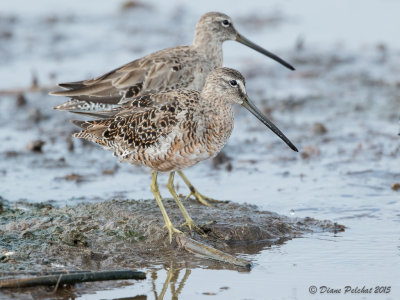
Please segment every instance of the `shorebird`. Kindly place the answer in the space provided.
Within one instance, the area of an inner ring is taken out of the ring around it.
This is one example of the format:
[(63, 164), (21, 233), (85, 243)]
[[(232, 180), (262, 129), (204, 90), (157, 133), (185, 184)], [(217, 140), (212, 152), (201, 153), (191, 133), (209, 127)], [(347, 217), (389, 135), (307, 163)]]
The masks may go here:
[(171, 243), (173, 234), (182, 232), (173, 226), (163, 205), (157, 181), (158, 172), (169, 172), (168, 188), (183, 215), (190, 230), (196, 226), (194, 222), (179, 199), (174, 186), (174, 176), (176, 171), (180, 175), (183, 169), (190, 167), (203, 160), (213, 157), (218, 154), (226, 143), (233, 129), (234, 121), (232, 106), (236, 104), (240, 104), (249, 111), (276, 134), (293, 150), (298, 150), (287, 137), (270, 121), (260, 112), (247, 95), (245, 87), (245, 79), (238, 71), (227, 68), (216, 68), (208, 76), (203, 91), (177, 89), (173, 91), (156, 93), (127, 99), (112, 110), (104, 111), (98, 111), (92, 115), (98, 119), (86, 121), (72, 121), (83, 130), (74, 134), (75, 137), (92, 141), (113, 152), (120, 160), (136, 165), (143, 165), (149, 167), (152, 171), (151, 189), (163, 216), (169, 235)]
[[(269, 57), (290, 69), (295, 70), (291, 65), (274, 54), (266, 50), (247, 39), (236, 30), (230, 17), (225, 14), (216, 12), (210, 12), (203, 15), (196, 25), (193, 43), (188, 46), (181, 46), (165, 49), (148, 55), (133, 61), (96, 78), (81, 81), (58, 84), (67, 90), (50, 92), (51, 95), (70, 97), (72, 99), (58, 106), (55, 109), (73, 111), (71, 112), (90, 114), (99, 110), (107, 110), (115, 107), (130, 98), (156, 92), (168, 91), (176, 89), (202, 90), (207, 76), (215, 67), (222, 67), (223, 63), (222, 45), (224, 41), (233, 40), (243, 44)], [(204, 205), (209, 205), (208, 201), (214, 200), (203, 195), (193, 186), (185, 175), (181, 171), (180, 175), (190, 190), (188, 197), (193, 196)]]

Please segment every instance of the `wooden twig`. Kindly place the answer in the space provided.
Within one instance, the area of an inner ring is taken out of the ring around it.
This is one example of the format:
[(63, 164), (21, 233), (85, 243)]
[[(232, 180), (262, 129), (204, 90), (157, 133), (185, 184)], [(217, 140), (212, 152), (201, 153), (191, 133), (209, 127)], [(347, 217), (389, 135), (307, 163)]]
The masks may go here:
[(45, 276), (40, 276), (36, 277), (15, 279), (3, 280), (0, 281), (0, 288), (13, 288), (30, 287), (42, 285), (49, 286), (56, 285), (57, 283), (62, 284), (70, 284), (94, 281), (116, 280), (129, 279), (135, 279), (137, 280), (146, 278), (146, 274), (144, 272), (129, 270), (119, 270), (115, 271), (103, 271), (93, 272), (89, 271), (85, 272), (78, 272), (71, 274), (61, 274)]
[(59, 275), (59, 279), (58, 279), (54, 289), (53, 292), (55, 293), (58, 289), (59, 285), (63, 275)]
[(199, 242), (192, 239), (186, 236), (176, 234), (176, 240), (179, 245), (189, 252), (206, 258), (228, 263), (238, 266), (247, 268), (251, 268), (251, 262), (243, 259), (237, 258), (233, 256)]
[(2, 277), (9, 276), (18, 277), (16, 276), (29, 275), (43, 276), (48, 275), (55, 275), (66, 274), (83, 273), (90, 272), (92, 271), (84, 270), (64, 270), (60, 271), (26, 271), (8, 272), (6, 271), (0, 272), (0, 280), (1, 278)]

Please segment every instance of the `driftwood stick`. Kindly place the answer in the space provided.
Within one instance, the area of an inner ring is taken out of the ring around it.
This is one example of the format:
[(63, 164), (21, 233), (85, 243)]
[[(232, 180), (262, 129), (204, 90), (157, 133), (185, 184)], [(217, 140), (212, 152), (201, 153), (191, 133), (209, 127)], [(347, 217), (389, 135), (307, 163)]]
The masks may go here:
[(30, 275), (42, 276), (49, 275), (53, 275), (68, 274), (83, 273), (90, 272), (92, 271), (84, 270), (64, 270), (60, 271), (20, 271), (12, 272), (4, 271), (0, 272), (0, 281), (2, 277), (10, 276), (17, 277), (15, 276)]
[(199, 242), (192, 239), (186, 236), (182, 235), (176, 235), (176, 240), (179, 245), (189, 252), (206, 258), (228, 263), (238, 266), (247, 268), (251, 268), (251, 262), (243, 259), (237, 258), (233, 256)]
[(42, 285), (49, 286), (56, 285), (59, 281), (59, 284), (71, 284), (84, 282), (97, 281), (113, 280), (132, 279), (145, 279), (147, 275), (143, 272), (130, 270), (117, 270), (117, 271), (81, 272), (76, 273), (72, 274), (61, 274), (57, 275), (41, 276), (37, 277), (16, 279), (2, 280), (0, 282), (0, 288), (13, 288), (30, 287)]

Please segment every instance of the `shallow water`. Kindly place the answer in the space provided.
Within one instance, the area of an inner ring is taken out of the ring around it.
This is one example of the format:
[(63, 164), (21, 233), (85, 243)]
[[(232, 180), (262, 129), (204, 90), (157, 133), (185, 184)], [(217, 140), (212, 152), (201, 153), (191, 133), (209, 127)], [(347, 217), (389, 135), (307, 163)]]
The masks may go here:
[[(12, 33), (10, 38), (0, 38), (0, 90), (30, 86), (33, 71), (42, 86), (51, 86), (58, 82), (77, 80), (97, 75), (151, 51), (191, 41), (195, 22), (203, 12), (214, 10), (223, 11), (231, 15), (241, 33), (291, 62), (298, 70), (291, 72), (240, 45), (230, 42), (225, 45), (225, 65), (239, 69), (247, 78), (248, 93), (260, 107), (271, 113), (274, 120), (285, 133), (301, 150), (301, 154), (294, 153), (249, 115), (238, 108), (234, 132), (224, 152), (231, 158), (232, 172), (226, 171), (226, 163), (217, 168), (205, 161), (185, 173), (204, 194), (241, 203), (246, 202), (281, 214), (332, 220), (348, 227), (344, 234), (313, 234), (269, 248), (250, 258), (256, 263), (250, 272), (202, 269), (180, 270), (175, 286), (177, 290), (186, 272), (187, 277), (178, 295), (181, 299), (215, 298), (222, 299), (303, 299), (310, 295), (309, 289), (311, 285), (342, 289), (343, 296), (345, 286), (360, 287), (391, 286), (391, 293), (379, 295), (379, 299), (398, 299), (400, 295), (400, 191), (391, 190), (392, 183), (400, 182), (399, 160), (398, 117), (400, 109), (400, 45), (395, 37), (400, 24), (396, 15), (400, 8), (398, 1), (315, 1), (260, 1), (248, 3), (243, 7), (228, 1), (189, 2), (177, 1), (161, 4), (151, 1), (144, 6), (121, 12), (121, 1), (94, 6), (95, 1), (57, 3), (41, 0), (33, 6), (24, 1), (15, 1), (2, 5), (0, 13), (1, 30)], [(152, 197), (149, 187), (150, 176), (147, 170), (117, 163), (110, 153), (74, 140), (75, 152), (67, 152), (67, 136), (75, 129), (69, 124), (70, 114), (52, 111), (50, 107), (64, 100), (37, 93), (27, 93), (28, 106), (16, 108), (14, 96), (0, 96), (0, 196), (10, 201), (26, 200), (36, 202), (53, 200), (58, 205), (73, 204), (84, 201)], [(167, 278), (169, 267), (155, 266), (151, 271), (158, 277), (129, 285), (80, 294), (80, 299), (119, 298), (145, 295), (151, 300), (160, 295)], [(43, 154), (29, 152), (25, 147), (31, 139), (44, 139)], [(377, 295), (346, 294), (347, 299), (376, 299)], [(326, 134), (314, 133), (313, 126), (317, 121), (327, 128)], [(82, 181), (64, 179), (72, 173), (82, 175)], [(172, 298), (174, 289), (169, 284), (164, 299)], [(42, 118), (34, 122), (34, 108), (40, 109)], [(115, 170), (113, 175), (102, 174), (102, 170)], [(187, 193), (181, 182), (178, 192)], [(322, 294), (319, 299), (330, 296)]]

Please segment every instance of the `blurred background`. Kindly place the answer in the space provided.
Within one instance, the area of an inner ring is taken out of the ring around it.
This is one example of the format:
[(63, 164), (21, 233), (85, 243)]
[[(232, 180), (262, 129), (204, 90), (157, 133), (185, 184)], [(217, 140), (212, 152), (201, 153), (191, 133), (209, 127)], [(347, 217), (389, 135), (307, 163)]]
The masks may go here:
[[(211, 291), (225, 299), (260, 298), (265, 296), (265, 283), (279, 287), (268, 291), (277, 298), (295, 299), (308, 295), (308, 285), (391, 285), (396, 287), (388, 298), (399, 296), (400, 241), (400, 186), (398, 125), (400, 109), (400, 41), (398, 37), (400, 2), (393, 0), (358, 0), (213, 1), (64, 1), (41, 0), (33, 1), (14, 0), (2, 2), (0, 13), (0, 198), (13, 202), (23, 201), (36, 202), (50, 201), (56, 205), (72, 205), (85, 201), (107, 201), (111, 199), (152, 199), (149, 186), (149, 170), (118, 163), (112, 155), (93, 145), (70, 139), (70, 134), (76, 130), (69, 121), (74, 116), (51, 109), (66, 99), (46, 95), (59, 82), (75, 81), (97, 76), (144, 55), (164, 48), (191, 43), (196, 22), (204, 12), (221, 11), (231, 16), (237, 29), (246, 37), (283, 58), (296, 67), (295, 73), (235, 42), (225, 42), (224, 47), (224, 65), (238, 69), (246, 77), (248, 93), (253, 100), (299, 148), (300, 153), (294, 153), (249, 114), (237, 107), (235, 129), (223, 153), (214, 160), (203, 162), (187, 171), (188, 176), (201, 192), (214, 198), (258, 205), (262, 209), (296, 217), (311, 217), (336, 221), (349, 227), (342, 235), (317, 234), (266, 249), (254, 258), (257, 266), (250, 274), (242, 274), (231, 271), (194, 270), (181, 295), (193, 299)], [(150, 289), (150, 281), (127, 290), (118, 290), (119, 296)], [(156, 281), (160, 286), (167, 275), (161, 270)], [(180, 183), (177, 190), (186, 195), (187, 189)], [(160, 178), (165, 193), (166, 176)]]

